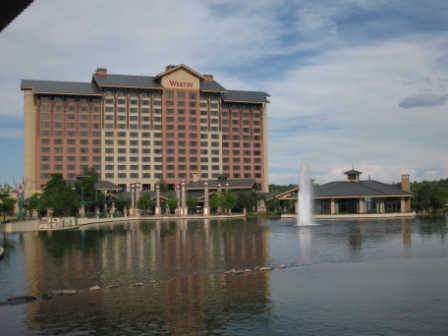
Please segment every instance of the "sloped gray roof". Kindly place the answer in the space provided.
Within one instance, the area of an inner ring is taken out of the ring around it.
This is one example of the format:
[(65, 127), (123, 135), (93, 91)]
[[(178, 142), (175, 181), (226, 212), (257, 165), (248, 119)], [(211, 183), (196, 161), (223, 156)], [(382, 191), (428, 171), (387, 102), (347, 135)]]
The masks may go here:
[(261, 103), (270, 102), (265, 98), (270, 96), (267, 92), (250, 91), (228, 90), (223, 96), (223, 101), (248, 102), (257, 102)]
[(410, 195), (412, 194), (397, 187), (392, 186), (373, 180), (367, 181), (351, 182), (341, 181), (331, 182), (314, 188), (313, 197), (339, 197), (362, 196), (379, 196), (402, 195)]
[(107, 190), (116, 191), (120, 191), (123, 189), (109, 181), (97, 181), (99, 182), (95, 183), (94, 187), (99, 190)]
[(219, 182), (223, 191), (225, 188), (225, 184), (229, 182), (229, 188), (232, 189), (252, 189), (252, 188), (256, 189), (257, 185), (255, 179), (234, 179), (230, 180), (221, 181), (215, 180), (203, 180), (195, 182), (189, 182), (185, 187), (188, 193), (193, 189), (197, 189), (204, 190), (204, 182), (208, 182), (209, 186), (209, 189), (216, 189)]
[(223, 92), (226, 92), (227, 90), (225, 88), (215, 81), (210, 82), (206, 81), (201, 81), (200, 84), (200, 90), (203, 91)]
[(141, 87), (163, 89), (162, 85), (155, 80), (156, 77), (144, 76), (119, 75), (108, 74), (106, 75), (98, 75), (94, 74), (92, 79), (101, 87)]
[(36, 93), (52, 93), (68, 95), (73, 94), (80, 95), (78, 94), (95, 95), (101, 95), (101, 91), (98, 89), (94, 83), (74, 82), (53, 81), (31, 80), (21, 80), (21, 90), (32, 90)]

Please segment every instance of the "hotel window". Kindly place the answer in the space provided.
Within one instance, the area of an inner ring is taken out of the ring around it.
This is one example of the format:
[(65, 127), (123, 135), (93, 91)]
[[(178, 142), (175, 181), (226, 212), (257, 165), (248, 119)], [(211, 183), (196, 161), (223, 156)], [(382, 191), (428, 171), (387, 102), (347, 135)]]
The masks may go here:
[(207, 123), (207, 119), (200, 119), (200, 123)]
[(151, 166), (149, 165), (142, 165), (142, 170), (151, 170)]
[(61, 131), (54, 131), (54, 136), (63, 136), (63, 132)]
[(240, 136), (238, 135), (233, 135), (232, 138), (232, 140), (240, 140)]
[(142, 173), (142, 178), (147, 179), (151, 178), (151, 174), (149, 173), (144, 173), (143, 175)]
[(106, 173), (105, 176), (106, 179), (113, 179), (114, 177), (114, 173)]
[(229, 150), (223, 150), (222, 153), (224, 155), (229, 155)]
[(197, 130), (197, 126), (193, 125), (190, 125), (189, 128), (190, 131), (196, 131)]
[(211, 162), (216, 163), (220, 161), (219, 158), (220, 157), (213, 157), (212, 159), (211, 157)]
[(130, 176), (130, 178), (137, 179), (135, 178), (139, 178), (139, 174), (137, 173), (131, 173)]
[(202, 126), (201, 125), (200, 130), (205, 132), (209, 130), (208, 129), (207, 126)]
[(177, 94), (177, 98), (180, 99), (184, 99), (185, 97), (185, 92), (178, 92)]
[(133, 154), (138, 154), (139, 151), (138, 148), (130, 148), (130, 153)]
[(161, 165), (155, 165), (154, 168), (154, 170), (163, 170), (163, 166)]
[(126, 173), (118, 173), (118, 178), (121, 179), (125, 179), (127, 175)]
[(76, 165), (67, 165), (67, 170), (76, 170)]
[(133, 157), (135, 156), (131, 157), (130, 158), (130, 162), (138, 162), (139, 161), (139, 157)]
[(150, 133), (144, 132), (141, 134), (143, 138), (149, 138), (150, 137)]
[(196, 157), (190, 157), (189, 160), (191, 162), (197, 162), (198, 160), (198, 158)]
[(189, 118), (189, 122), (192, 123), (196, 123), (197, 122), (197, 118)]
[(76, 107), (74, 106), (68, 106), (67, 109), (67, 111), (76, 111)]
[(148, 108), (142, 108), (141, 111), (141, 113), (148, 114), (146, 113), (150, 113), (150, 109)]
[[(166, 122), (174, 122), (174, 117), (166, 117)], [(173, 125), (169, 125), (172, 126), (173, 128)]]
[(178, 154), (186, 154), (186, 150), (184, 149), (178, 149)]
[(125, 165), (118, 165), (117, 168), (119, 170), (126, 170), (127, 168), (127, 166)]
[(166, 91), (166, 98), (174, 98), (174, 92), (172, 91)]
[(137, 165), (130, 165), (130, 170), (134, 170), (134, 171), (139, 169), (139, 166)]
[(88, 128), (88, 124), (86, 123), (81, 123), (80, 126), (80, 128)]
[(235, 132), (236, 133), (240, 131), (240, 129), (238, 128), (232, 128), (232, 132)]
[(198, 170), (198, 166), (196, 165), (190, 165), (190, 170)]
[(190, 155), (196, 155), (197, 153), (197, 149), (190, 149), (189, 151)]
[(240, 174), (239, 173), (235, 173), (234, 175), (233, 173), (233, 176), (235, 179), (239, 179), (240, 178)]
[[(153, 104), (155, 106), (161, 106), (161, 101), (154, 101)], [(175, 104), (170, 104), (173, 105)]]
[(126, 108), (124, 107), (119, 107), (118, 110), (118, 112), (123, 113), (127, 112), (126, 111)]
[(208, 158), (206, 157), (202, 157), (201, 160), (201, 162), (206, 163), (208, 162)]
[(105, 165), (105, 170), (114, 170), (114, 165)]
[(50, 123), (48, 122), (41, 122), (41, 127), (50, 127)]
[(202, 108), (203, 108), (207, 107), (207, 103), (202, 103), (201, 101), (200, 106)]
[(59, 164), (55, 165), (54, 166), (54, 170), (58, 171), (63, 170), (63, 165)]
[(223, 165), (223, 170), (225, 171), (230, 170), (230, 166), (225, 165), (224, 167)]
[(190, 107), (196, 107), (196, 102), (194, 102), (190, 101), (188, 105)]
[(189, 144), (191, 147), (195, 147), (199, 144), (195, 141), (190, 141)]
[(126, 148), (118, 148), (117, 153), (121, 154), (125, 154), (126, 152)]
[(180, 173), (179, 172), (178, 177), (183, 179), (187, 177), (185, 173)]
[(41, 156), (41, 161), (45, 162), (50, 161), (50, 157), (48, 156)]
[(186, 170), (187, 168), (187, 166), (185, 165), (179, 165), (178, 168), (178, 170)]
[(63, 153), (63, 148), (57, 147), (55, 149), (54, 147), (54, 152), (57, 153)]
[(131, 105), (138, 105), (138, 100), (134, 99), (131, 99), (130, 102)]
[(142, 157), (142, 162), (151, 162), (151, 158), (149, 157)]
[(204, 165), (202, 165), (201, 168), (202, 171), (207, 171), (208, 170), (208, 166)]
[(80, 148), (80, 153), (86, 154), (89, 153), (89, 149), (87, 148)]
[(46, 179), (46, 178), (50, 178), (50, 174), (48, 173), (41, 173), (41, 178)]
[(113, 162), (114, 161), (114, 157), (112, 156), (106, 156), (105, 159), (106, 162)]
[(166, 106), (174, 106), (174, 101), (166, 101)]
[(175, 166), (173, 165), (167, 165), (166, 168), (167, 166), (167, 170), (175, 170)]
[(212, 168), (212, 170), (216, 170), (214, 171), (220, 170), (220, 169), (219, 165), (213, 165)]
[(41, 170), (50, 170), (50, 165), (46, 164), (42, 164), (41, 166)]
[(209, 174), (208, 176), (208, 173), (201, 173), (201, 178), (205, 179), (208, 178)]
[(177, 106), (186, 106), (185, 101), (178, 101), (177, 104)]
[(130, 108), (130, 113), (138, 113), (138, 108)]
[(40, 108), (40, 110), (50, 110), (50, 105), (41, 105)]
[(63, 161), (63, 157), (61, 156), (55, 156), (54, 159), (54, 161), (58, 162), (62, 162)]

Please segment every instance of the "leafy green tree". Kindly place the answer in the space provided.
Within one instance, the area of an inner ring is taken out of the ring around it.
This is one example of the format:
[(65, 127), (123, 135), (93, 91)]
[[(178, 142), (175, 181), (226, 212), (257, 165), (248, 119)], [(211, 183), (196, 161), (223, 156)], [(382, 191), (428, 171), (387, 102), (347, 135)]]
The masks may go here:
[(95, 185), (98, 181), (98, 175), (96, 171), (93, 167), (88, 167), (90, 168), (85, 168), (82, 172), (83, 175), (86, 175), (86, 177), (82, 177), (81, 180), (76, 181), (75, 184), (76, 192), (79, 202), (84, 198), (85, 206), (86, 210), (92, 211), (96, 206), (95, 199), (97, 199), (100, 204), (105, 203), (103, 202), (104, 196), (102, 193), (95, 195), (96, 192)]
[(216, 211), (219, 207), (219, 198), (217, 194), (212, 194), (209, 199), (209, 205), (211, 209)]
[(9, 197), (2, 197), (0, 200), (0, 211), (3, 212), (3, 222), (6, 222), (6, 214), (14, 215), (13, 214), (15, 205), (17, 202), (18, 201), (13, 198)]
[(274, 198), (270, 199), (265, 201), (266, 209), (269, 212), (277, 213), (281, 213), (281, 209), (280, 202), (278, 199)]
[(138, 202), (138, 207), (143, 210), (147, 210), (152, 209), (155, 207), (155, 202), (151, 197), (150, 193), (144, 193), (140, 198)]
[(237, 199), (236, 205), (235, 208), (236, 211), (242, 211), (245, 207), (248, 211), (252, 211), (252, 207), (256, 206), (258, 197), (256, 192), (254, 191), (240, 191), (236, 193)]
[(46, 184), (43, 189), (42, 198), (42, 208), (45, 209), (52, 208), (55, 216), (68, 215), (75, 212), (79, 205), (78, 199), (75, 191), (65, 182), (61, 173), (52, 173), (50, 180)]
[(166, 181), (162, 178), (160, 178), (157, 183), (158, 185), (159, 183), (160, 192), (168, 192), (168, 185)]
[(235, 208), (237, 201), (237, 197), (235, 193), (229, 190), (228, 190), (221, 192), (221, 193), (219, 197), (220, 206), (224, 209), (228, 209), (230, 210)]
[(170, 212), (171, 211), (175, 210), (178, 206), (178, 199), (173, 196), (173, 192), (171, 190), (168, 194), (168, 198), (165, 203), (165, 206), (169, 208)]
[(198, 203), (196, 198), (190, 195), (188, 195), (186, 201), (186, 202), (188, 209), (195, 211), (196, 211)]
[(41, 206), (41, 196), (43, 196), (39, 193), (35, 193), (29, 198), (27, 208), (30, 211), (34, 210), (32, 209), (36, 209), (40, 212), (42, 211)]
[(115, 201), (115, 206), (117, 210), (124, 213), (125, 209), (129, 209), (131, 204), (131, 200), (123, 197), (122, 195), (119, 195)]

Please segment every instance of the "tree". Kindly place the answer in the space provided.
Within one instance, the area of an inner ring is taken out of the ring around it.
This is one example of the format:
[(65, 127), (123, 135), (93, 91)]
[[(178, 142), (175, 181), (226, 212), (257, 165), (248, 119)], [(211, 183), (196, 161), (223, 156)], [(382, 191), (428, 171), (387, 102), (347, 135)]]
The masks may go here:
[(186, 200), (186, 204), (188, 208), (194, 211), (196, 211), (198, 202), (197, 203), (197, 199), (194, 197), (189, 195)]
[(95, 195), (96, 192), (95, 185), (98, 181), (98, 175), (96, 171), (92, 166), (83, 170), (82, 174), (87, 176), (75, 182), (76, 193), (79, 201), (84, 200), (85, 202), (85, 206), (86, 210), (93, 210), (96, 204), (94, 200), (97, 199), (99, 203), (103, 203), (103, 198), (104, 198), (103, 194)]
[(162, 178), (160, 178), (157, 183), (159, 186), (161, 192), (168, 192), (168, 185), (166, 181)]
[(166, 202), (165, 203), (166, 207), (171, 211), (175, 210), (178, 206), (178, 199), (176, 198), (174, 198), (173, 193), (171, 190), (168, 195), (168, 198)]
[(230, 209), (230, 210), (235, 208), (237, 201), (237, 197), (235, 193), (229, 190), (226, 190), (220, 193), (219, 200), (220, 206), (224, 209)]
[(18, 201), (10, 197), (2, 197), (0, 201), (0, 211), (3, 212), (3, 222), (6, 222), (6, 215), (7, 213), (11, 215), (13, 214), (15, 205), (17, 202)]
[(155, 207), (155, 202), (151, 197), (150, 193), (145, 193), (145, 194), (141, 196), (138, 202), (138, 207), (143, 210), (147, 210), (152, 209)]
[(63, 175), (60, 173), (52, 173), (50, 180), (46, 184), (43, 189), (42, 198), (42, 208), (45, 209), (52, 208), (54, 212), (53, 213), (55, 216), (68, 215), (76, 211), (79, 206), (78, 199), (76, 193), (63, 179)]
[(256, 192), (254, 191), (240, 191), (236, 193), (237, 199), (237, 200), (235, 208), (236, 211), (242, 211), (243, 208), (248, 209), (250, 212), (255, 205), (256, 207), (258, 197)]

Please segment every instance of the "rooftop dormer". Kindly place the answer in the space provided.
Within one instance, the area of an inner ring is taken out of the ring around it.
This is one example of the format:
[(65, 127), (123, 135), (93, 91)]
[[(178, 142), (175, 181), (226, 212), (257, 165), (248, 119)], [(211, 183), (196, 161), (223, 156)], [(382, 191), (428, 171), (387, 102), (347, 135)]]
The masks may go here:
[(351, 170), (343, 173), (347, 175), (347, 182), (359, 182), (359, 176), (363, 173), (358, 171), (357, 171), (353, 169)]

